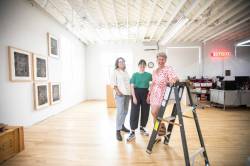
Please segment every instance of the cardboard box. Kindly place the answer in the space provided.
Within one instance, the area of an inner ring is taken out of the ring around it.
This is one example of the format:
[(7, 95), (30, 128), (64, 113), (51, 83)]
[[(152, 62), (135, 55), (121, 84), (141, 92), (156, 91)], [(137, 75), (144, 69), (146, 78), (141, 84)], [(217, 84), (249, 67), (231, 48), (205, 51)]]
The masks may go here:
[(0, 133), (0, 163), (1, 163), (6, 160), (10, 158), (23, 150), (24, 150), (24, 136), (23, 127), (20, 127), (8, 126), (4, 132)]
[(114, 99), (113, 89), (111, 85), (106, 85), (106, 97), (107, 107), (110, 108), (116, 108), (115, 97)]
[(200, 87), (202, 85), (199, 83), (193, 83), (193, 86), (196, 87)]

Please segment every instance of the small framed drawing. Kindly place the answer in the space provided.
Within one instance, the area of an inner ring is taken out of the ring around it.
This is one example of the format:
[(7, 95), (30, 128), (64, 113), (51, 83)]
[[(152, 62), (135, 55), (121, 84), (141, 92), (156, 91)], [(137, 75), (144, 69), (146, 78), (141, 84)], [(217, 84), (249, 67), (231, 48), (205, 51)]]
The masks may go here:
[(9, 46), (8, 48), (9, 54), (9, 75), (10, 81), (32, 81), (32, 76), (31, 72), (32, 66), (32, 53), (19, 49), (12, 47)]
[(50, 104), (52, 105), (57, 103), (61, 101), (61, 87), (60, 83), (56, 82), (51, 82), (50, 85)]
[(148, 62), (148, 68), (153, 68), (154, 67), (154, 63), (152, 62)]
[(46, 81), (48, 78), (48, 62), (47, 57), (43, 56), (38, 56), (40, 55), (33, 54), (33, 70), (34, 80), (39, 81)]
[(60, 56), (60, 43), (59, 39), (55, 36), (49, 33), (47, 33), (48, 41), (48, 46), (49, 56), (57, 58), (61, 57)]
[(36, 110), (39, 109), (43, 108), (49, 105), (49, 90), (48, 83), (34, 83), (34, 94), (35, 104), (35, 108)]

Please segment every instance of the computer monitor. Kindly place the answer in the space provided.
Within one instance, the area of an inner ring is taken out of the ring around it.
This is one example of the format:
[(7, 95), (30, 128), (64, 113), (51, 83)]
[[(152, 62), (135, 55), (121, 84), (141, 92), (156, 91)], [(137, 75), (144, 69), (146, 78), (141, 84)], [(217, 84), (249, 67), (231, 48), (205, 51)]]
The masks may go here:
[(249, 76), (235, 76), (235, 81), (240, 83), (244, 83), (249, 81), (250, 80)]
[(222, 81), (221, 89), (222, 88), (224, 90), (236, 90), (237, 88), (236, 81)]
[(248, 76), (235, 76), (235, 79), (237, 86), (238, 89), (242, 88), (246, 83), (250, 81), (250, 77)]

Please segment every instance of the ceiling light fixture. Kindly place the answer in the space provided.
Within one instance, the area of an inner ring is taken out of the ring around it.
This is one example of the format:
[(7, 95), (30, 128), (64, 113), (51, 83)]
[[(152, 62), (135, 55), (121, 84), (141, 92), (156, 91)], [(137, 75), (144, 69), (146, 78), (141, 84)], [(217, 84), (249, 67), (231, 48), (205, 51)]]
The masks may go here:
[(244, 41), (239, 43), (238, 42), (236, 46), (248, 46), (245, 44), (250, 44), (250, 40), (248, 40)]

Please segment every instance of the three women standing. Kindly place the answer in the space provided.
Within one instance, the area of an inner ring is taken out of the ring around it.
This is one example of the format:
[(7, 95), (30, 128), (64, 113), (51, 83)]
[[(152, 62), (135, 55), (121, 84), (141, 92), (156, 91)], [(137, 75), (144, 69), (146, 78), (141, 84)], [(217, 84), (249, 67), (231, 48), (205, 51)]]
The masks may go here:
[[(140, 60), (139, 65), (139, 72), (134, 73), (130, 81), (131, 87), (129, 84), (129, 76), (126, 71), (125, 60), (121, 57), (116, 60), (114, 74), (112, 79), (112, 83), (114, 87), (116, 94), (115, 96), (117, 108), (116, 127), (117, 133), (116, 131), (117, 140), (122, 141), (122, 137), (120, 131), (130, 132), (124, 125), (125, 120), (128, 110), (129, 103), (131, 92), (132, 92), (131, 112), (130, 119), (131, 132), (126, 141), (132, 141), (135, 137), (135, 131), (138, 127), (139, 115), (141, 110), (140, 132), (144, 135), (148, 136), (149, 134), (146, 132), (145, 127), (147, 123), (149, 114), (149, 109), (151, 104), (151, 112), (153, 116), (154, 120), (156, 119), (163, 99), (166, 87), (175, 83), (179, 79), (170, 65), (166, 65), (167, 57), (165, 53), (162, 52), (157, 54), (157, 58), (158, 68), (153, 72), (153, 76), (149, 73), (145, 71), (146, 64), (145, 60)], [(152, 79), (152, 83), (149, 89), (149, 83)]]

